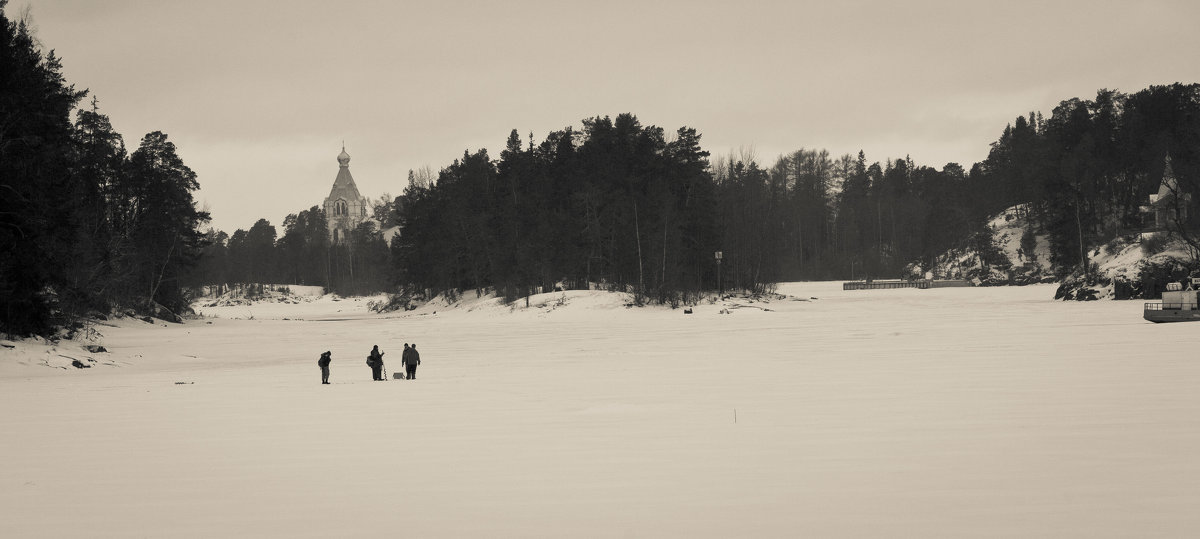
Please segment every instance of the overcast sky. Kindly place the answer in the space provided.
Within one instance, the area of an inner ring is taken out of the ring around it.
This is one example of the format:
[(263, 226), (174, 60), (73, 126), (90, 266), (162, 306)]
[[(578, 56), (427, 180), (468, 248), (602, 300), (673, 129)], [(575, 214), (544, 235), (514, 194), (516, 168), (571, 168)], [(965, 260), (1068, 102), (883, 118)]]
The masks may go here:
[(765, 165), (781, 154), (801, 148), (824, 148), (836, 155), (864, 150), (870, 162), (909, 155), (919, 164), (940, 168), (949, 161), (968, 166), (982, 159), (1007, 122), (1034, 109), (1047, 115), (1059, 101), (1072, 97), (1092, 98), (1100, 87), (1134, 92), (1153, 84), (1200, 82), (1200, 1), (947, 1), (943, 2), (841, 1), (744, 2), (662, 1), (435, 2), (11, 0), (10, 17), (29, 4), (40, 40), (61, 56), (67, 80), (95, 95), (132, 152), (145, 132), (165, 131), (202, 184), (197, 199), (213, 213), (213, 226), (231, 232), (264, 217), (279, 227), (284, 216), (321, 203), (331, 188), (343, 139), (359, 189), (368, 197), (402, 193), (409, 168), (446, 166), (466, 150), (485, 147), (497, 158), (511, 128), (541, 140), (550, 131), (580, 124), (582, 118), (632, 112), (646, 125), (696, 127), (713, 156), (750, 147)]

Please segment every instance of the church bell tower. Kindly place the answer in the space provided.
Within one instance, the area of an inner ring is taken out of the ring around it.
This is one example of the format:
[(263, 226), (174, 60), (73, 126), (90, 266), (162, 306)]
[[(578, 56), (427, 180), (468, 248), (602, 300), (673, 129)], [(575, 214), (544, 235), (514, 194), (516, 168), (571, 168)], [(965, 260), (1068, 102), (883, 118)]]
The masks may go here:
[(329, 228), (330, 239), (333, 244), (338, 244), (346, 242), (350, 231), (369, 218), (368, 200), (360, 194), (349, 170), (350, 157), (344, 146), (337, 158), (339, 169), (329, 195), (324, 201), (323, 207)]

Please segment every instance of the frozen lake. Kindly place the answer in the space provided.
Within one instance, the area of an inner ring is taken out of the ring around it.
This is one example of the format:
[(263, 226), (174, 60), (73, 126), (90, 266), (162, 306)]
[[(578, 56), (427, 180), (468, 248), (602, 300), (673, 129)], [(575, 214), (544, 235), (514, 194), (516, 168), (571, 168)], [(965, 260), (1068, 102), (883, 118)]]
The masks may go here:
[[(95, 356), (120, 365), (68, 371), (33, 365), (36, 354), (0, 351), (0, 537), (408, 536), (417, 537), (1181, 537), (1200, 534), (1200, 324), (1150, 324), (1141, 319), (1141, 302), (1055, 303), (1052, 286), (842, 292), (839, 282), (782, 284), (779, 292), (810, 300), (730, 305), (702, 305), (691, 315), (663, 308), (627, 309), (613, 297), (579, 293), (539, 296), (528, 311), (482, 303), (383, 316), (367, 314), (363, 300), (208, 309), (211, 319), (166, 327), (131, 320), (103, 330), (110, 353)], [(372, 382), (364, 360), (373, 343), (385, 351), (388, 371), (398, 370), (402, 344), (416, 341), (424, 360), (415, 381)], [(320, 386), (316, 359), (325, 350), (333, 351), (332, 386)], [(60, 353), (84, 354), (66, 342)]]

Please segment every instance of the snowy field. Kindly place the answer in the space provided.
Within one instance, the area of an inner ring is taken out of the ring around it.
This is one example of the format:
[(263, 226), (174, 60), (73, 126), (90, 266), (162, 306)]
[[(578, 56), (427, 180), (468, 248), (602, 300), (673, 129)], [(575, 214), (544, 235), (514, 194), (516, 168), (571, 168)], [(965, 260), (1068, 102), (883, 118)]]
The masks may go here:
[[(209, 318), (180, 325), (124, 320), (101, 330), (108, 353), (89, 354), (68, 341), (53, 349), (25, 343), (0, 351), (0, 537), (1027, 537), (1196, 537), (1200, 524), (1200, 324), (1150, 324), (1141, 319), (1141, 302), (1054, 303), (1052, 286), (842, 292), (838, 283), (799, 283), (779, 287), (795, 299), (699, 306), (692, 315), (663, 308), (626, 309), (618, 296), (584, 292), (538, 296), (529, 310), (476, 301), (454, 308), (441, 304), (406, 313), (369, 314), (365, 299), (310, 298), (299, 303), (201, 308)], [(381, 345), (389, 373), (398, 369), (402, 344), (415, 341), (424, 360), (415, 381), (372, 382), (364, 359), (373, 344)], [(317, 357), (332, 350), (332, 386), (320, 386)], [(98, 359), (91, 369), (56, 368), (61, 355)]]

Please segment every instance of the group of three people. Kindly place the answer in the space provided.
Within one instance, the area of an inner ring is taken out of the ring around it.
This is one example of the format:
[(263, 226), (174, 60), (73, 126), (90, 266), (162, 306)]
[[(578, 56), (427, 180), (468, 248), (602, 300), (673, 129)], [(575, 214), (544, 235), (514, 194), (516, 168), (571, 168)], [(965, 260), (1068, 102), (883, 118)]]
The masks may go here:
[[(405, 368), (404, 378), (415, 379), (416, 368), (420, 363), (420, 357), (415, 344), (410, 345), (405, 342), (401, 365)], [(372, 369), (372, 380), (377, 381), (385, 380), (383, 373), (383, 358), (384, 352), (380, 351), (378, 345), (374, 345), (366, 363)], [(318, 361), (322, 377), (322, 384), (329, 384), (329, 366), (331, 362), (331, 351), (326, 351), (320, 357)]]

